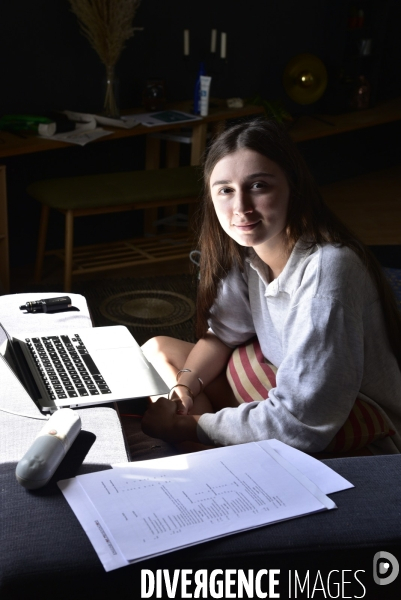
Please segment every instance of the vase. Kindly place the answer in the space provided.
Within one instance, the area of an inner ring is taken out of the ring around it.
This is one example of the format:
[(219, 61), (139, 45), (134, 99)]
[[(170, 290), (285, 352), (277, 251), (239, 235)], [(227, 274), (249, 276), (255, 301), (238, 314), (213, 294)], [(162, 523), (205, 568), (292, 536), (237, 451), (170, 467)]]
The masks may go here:
[(115, 75), (115, 71), (114, 66), (106, 66), (105, 89), (104, 103), (103, 110), (103, 115), (114, 118), (119, 118), (120, 114), (119, 109), (119, 83), (118, 79)]

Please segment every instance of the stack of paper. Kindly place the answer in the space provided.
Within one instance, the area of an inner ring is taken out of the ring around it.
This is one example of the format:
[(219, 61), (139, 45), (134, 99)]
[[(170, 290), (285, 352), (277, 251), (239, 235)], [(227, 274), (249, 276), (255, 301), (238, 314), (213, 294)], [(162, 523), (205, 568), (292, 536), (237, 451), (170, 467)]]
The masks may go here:
[(135, 117), (129, 117), (113, 118), (95, 114), (74, 112), (66, 110), (62, 112), (72, 121), (76, 122), (78, 128), (87, 130), (96, 128), (98, 124), (113, 127), (128, 129), (132, 128), (139, 124), (140, 121)]
[(354, 487), (350, 483), (319, 461), (276, 440), (270, 440), (159, 459), (114, 465), (113, 469), (80, 476), (59, 482), (59, 486), (88, 536), (104, 567), (108, 571), (145, 559), (222, 536), (315, 512), (336, 508), (335, 504), (326, 494)]
[(102, 125), (119, 128), (130, 129), (139, 124), (138, 120), (132, 117), (112, 118), (94, 114), (74, 112), (66, 110), (62, 112), (67, 116), (70, 121), (75, 122), (75, 129), (71, 131), (40, 136), (48, 139), (77, 144), (83, 146), (92, 141), (105, 136), (110, 135), (113, 131), (107, 131), (97, 125)]

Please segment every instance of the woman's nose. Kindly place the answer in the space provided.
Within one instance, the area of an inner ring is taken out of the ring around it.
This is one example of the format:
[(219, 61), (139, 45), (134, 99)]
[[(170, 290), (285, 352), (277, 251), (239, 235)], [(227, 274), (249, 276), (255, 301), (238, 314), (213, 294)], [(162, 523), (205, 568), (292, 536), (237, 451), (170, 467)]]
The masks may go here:
[(253, 205), (251, 200), (247, 194), (239, 190), (235, 196), (234, 206), (233, 209), (235, 214), (243, 214), (250, 213), (254, 210)]

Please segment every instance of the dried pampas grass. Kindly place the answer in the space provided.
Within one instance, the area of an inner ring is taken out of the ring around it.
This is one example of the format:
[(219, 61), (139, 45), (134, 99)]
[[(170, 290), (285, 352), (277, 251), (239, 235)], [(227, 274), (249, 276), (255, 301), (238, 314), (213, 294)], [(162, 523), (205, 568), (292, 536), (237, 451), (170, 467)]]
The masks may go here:
[(118, 111), (116, 106), (112, 88), (112, 80), (114, 76), (114, 69), (127, 40), (133, 36), (136, 29), (131, 25), (141, 0), (69, 0), (73, 12), (77, 16), (82, 33), (85, 35), (105, 66), (107, 71), (108, 85), (105, 102), (105, 109), (111, 115), (117, 115)]
[(114, 66), (119, 58), (127, 40), (134, 35), (135, 28), (131, 25), (141, 0), (69, 0), (72, 10), (78, 18), (81, 30), (106, 66)]

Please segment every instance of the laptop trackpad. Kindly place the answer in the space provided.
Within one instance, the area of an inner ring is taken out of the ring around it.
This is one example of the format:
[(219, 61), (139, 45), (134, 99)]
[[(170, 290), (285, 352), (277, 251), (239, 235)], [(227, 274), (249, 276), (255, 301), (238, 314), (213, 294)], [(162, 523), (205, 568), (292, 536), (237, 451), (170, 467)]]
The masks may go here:
[(92, 350), (91, 349), (90, 353), (94, 361), (101, 373), (110, 372), (121, 373), (129, 375), (130, 371), (147, 371), (149, 368), (140, 350), (136, 348), (109, 348)]
[(137, 343), (126, 327), (122, 326), (112, 326), (106, 327), (89, 329), (82, 334), (82, 339), (92, 355), (94, 348), (108, 350), (116, 348), (125, 348), (134, 347), (139, 348)]

